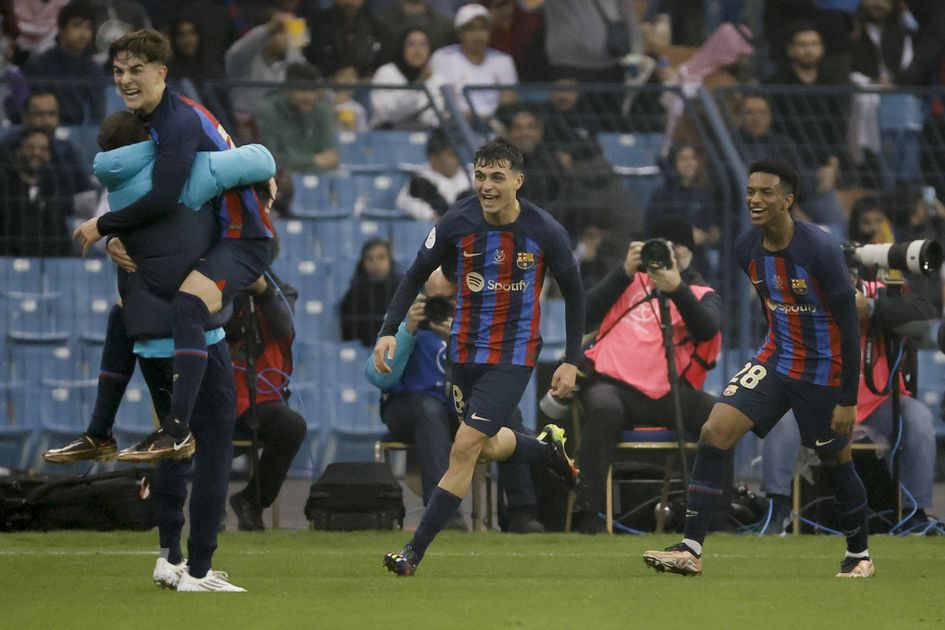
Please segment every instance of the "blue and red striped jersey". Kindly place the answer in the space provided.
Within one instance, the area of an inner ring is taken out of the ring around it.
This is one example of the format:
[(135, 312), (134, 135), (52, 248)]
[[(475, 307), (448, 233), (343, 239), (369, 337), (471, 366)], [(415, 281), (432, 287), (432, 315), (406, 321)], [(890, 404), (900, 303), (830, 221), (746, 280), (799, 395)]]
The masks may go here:
[[(151, 191), (125, 208), (121, 214), (109, 213), (99, 219), (99, 231), (103, 234), (132, 230), (143, 226), (175, 208), (198, 151), (219, 151), (235, 147), (232, 140), (218, 120), (200, 104), (177, 93), (167, 86), (159, 104), (146, 120), (150, 134), (157, 144)], [(213, 201), (221, 237), (239, 239), (272, 238), (273, 232), (268, 213), (251, 187), (246, 186), (228, 190)]]
[[(840, 387), (844, 370), (841, 349), (843, 335), (857, 335), (855, 312), (850, 330), (842, 330), (840, 320), (846, 321), (846, 312), (838, 316), (837, 309), (853, 302), (854, 290), (843, 254), (838, 242), (825, 231), (806, 222), (795, 220), (795, 232), (787, 249), (773, 252), (763, 248), (761, 229), (754, 229), (738, 238), (735, 248), (738, 264), (747, 273), (759, 297), (769, 325), (768, 335), (754, 356), (757, 361), (774, 365), (777, 372), (794, 379), (832, 387)], [(851, 367), (858, 374), (859, 364)]]
[(457, 277), (456, 311), (451, 331), (450, 355), (454, 363), (506, 364), (531, 366), (535, 364), (541, 347), (539, 299), (546, 271), (560, 277), (569, 272), (576, 273), (576, 262), (571, 251), (567, 233), (548, 213), (524, 199), (520, 199), (521, 213), (515, 222), (497, 227), (486, 222), (478, 198), (474, 196), (458, 201), (431, 231), (418, 253), (416, 263), (426, 276), (441, 264), (448, 272), (455, 269)]

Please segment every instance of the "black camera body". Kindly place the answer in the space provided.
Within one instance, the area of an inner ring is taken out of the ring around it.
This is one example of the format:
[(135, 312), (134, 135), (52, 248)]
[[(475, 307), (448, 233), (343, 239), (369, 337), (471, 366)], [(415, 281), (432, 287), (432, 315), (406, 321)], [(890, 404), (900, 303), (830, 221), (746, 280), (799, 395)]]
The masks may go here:
[(424, 321), (420, 322), (419, 327), (425, 329), (429, 329), (429, 323), (440, 324), (449, 318), (453, 310), (453, 305), (449, 298), (439, 295), (435, 295), (427, 298), (424, 306)]
[(642, 270), (645, 272), (650, 269), (669, 269), (673, 267), (673, 251), (670, 242), (663, 238), (654, 238), (646, 241), (643, 245), (640, 253), (642, 265)]

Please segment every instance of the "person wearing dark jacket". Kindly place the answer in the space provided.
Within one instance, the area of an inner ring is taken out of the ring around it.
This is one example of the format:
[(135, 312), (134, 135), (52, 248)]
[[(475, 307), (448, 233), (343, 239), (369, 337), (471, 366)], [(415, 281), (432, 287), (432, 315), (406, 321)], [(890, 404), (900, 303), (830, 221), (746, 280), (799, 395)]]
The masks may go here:
[(692, 259), (693, 241), (691, 224), (677, 217), (657, 224), (649, 233), (651, 237), (664, 237), (673, 244), (674, 260), (669, 268), (643, 267), (641, 259), (642, 242), (635, 241), (630, 244), (624, 263), (587, 294), (586, 332), (597, 330), (594, 343), (585, 353), (590, 370), (581, 390), (584, 414), (580, 447), (577, 454), (578, 466), (582, 472), (577, 488), (573, 526), (576, 531), (589, 534), (602, 533), (603, 525), (598, 514), (603, 512), (607, 471), (614, 458), (621, 431), (638, 426), (674, 426), (674, 407), (663, 344), (658, 304), (648, 297), (662, 291), (669, 299), (684, 424), (688, 432), (699, 433), (717, 399), (703, 390), (697, 354), (712, 362), (720, 347), (721, 297), (689, 266)]
[[(280, 281), (269, 271), (234, 300), (234, 314), (225, 328), (233, 364), (237, 398), (235, 440), (251, 439), (253, 420), (258, 424), (257, 437), (263, 448), (258, 463), (244, 489), (231, 495), (229, 501), (238, 519), (238, 530), (243, 531), (265, 530), (261, 512), (274, 502), (307, 430), (305, 419), (287, 405), (292, 367), (291, 347), (295, 336), (292, 313), (298, 294), (295, 288)], [(256, 377), (255, 408), (251, 408), (247, 368), (250, 350), (254, 356), (252, 361)]]
[(400, 276), (394, 270), (390, 243), (379, 237), (368, 241), (363, 245), (358, 264), (350, 285), (341, 302), (341, 327), (342, 341), (358, 340), (367, 347), (373, 347), (376, 340), (377, 331), (384, 320), (387, 307), (400, 281)]

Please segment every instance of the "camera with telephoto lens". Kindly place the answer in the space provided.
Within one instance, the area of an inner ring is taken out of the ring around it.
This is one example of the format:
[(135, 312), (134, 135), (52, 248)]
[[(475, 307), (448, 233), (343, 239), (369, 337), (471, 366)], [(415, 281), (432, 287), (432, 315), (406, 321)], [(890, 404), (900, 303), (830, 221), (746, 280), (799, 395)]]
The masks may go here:
[(884, 270), (897, 270), (925, 276), (937, 273), (943, 262), (943, 247), (938, 241), (931, 239), (926, 239), (897, 243), (875, 244), (861, 245), (855, 242), (848, 242), (843, 244), (843, 249), (847, 259), (868, 267), (875, 266)]
[(447, 297), (440, 295), (435, 295), (427, 298), (424, 307), (424, 321), (419, 324), (421, 328), (428, 329), (430, 324), (440, 324), (449, 318), (453, 309), (451, 301)]
[(663, 238), (654, 238), (646, 241), (643, 245), (640, 253), (643, 272), (652, 269), (670, 269), (673, 265), (673, 252), (671, 243)]

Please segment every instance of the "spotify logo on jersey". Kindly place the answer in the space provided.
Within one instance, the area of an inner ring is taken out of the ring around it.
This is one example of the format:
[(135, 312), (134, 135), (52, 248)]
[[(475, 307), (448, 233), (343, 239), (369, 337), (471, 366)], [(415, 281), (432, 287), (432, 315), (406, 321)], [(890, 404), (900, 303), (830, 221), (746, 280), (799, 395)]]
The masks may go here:
[(484, 278), (479, 272), (470, 272), (465, 276), (467, 287), (472, 291), (478, 293), (484, 288)]

